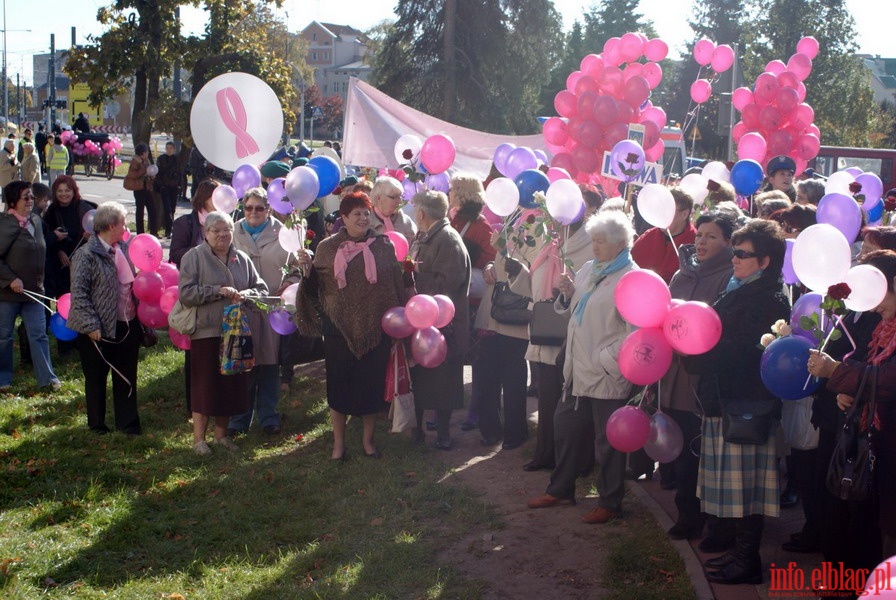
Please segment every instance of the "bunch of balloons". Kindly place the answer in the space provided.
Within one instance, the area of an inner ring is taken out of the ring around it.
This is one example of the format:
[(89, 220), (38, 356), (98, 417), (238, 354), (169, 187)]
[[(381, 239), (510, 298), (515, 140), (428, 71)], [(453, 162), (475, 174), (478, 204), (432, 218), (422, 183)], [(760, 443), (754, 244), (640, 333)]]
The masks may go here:
[[(277, 178), (270, 182), (267, 189), (268, 202), (273, 210), (281, 214), (290, 214), (294, 210), (303, 211), (312, 205), (315, 200), (329, 195), (338, 187), (342, 174), (342, 168), (336, 160), (326, 155), (319, 155), (311, 158), (306, 165), (294, 168), (283, 178)], [(243, 165), (234, 172), (235, 197), (241, 197), (244, 192), (254, 186), (246, 184), (254, 182), (254, 175), (243, 185), (241, 177), (238, 184), (237, 172), (250, 165)]]
[[(713, 41), (703, 38), (695, 43), (692, 53), (695, 60), (701, 67), (708, 66), (716, 73), (722, 73), (730, 68), (733, 64), (735, 56), (732, 48), (725, 44), (717, 46)], [(690, 98), (697, 104), (701, 104), (707, 101), (712, 93), (712, 80), (699, 78), (690, 86)]]
[(57, 312), (51, 315), (49, 322), (49, 327), (52, 334), (58, 339), (64, 341), (73, 341), (78, 335), (76, 331), (69, 329), (66, 325), (69, 315), (71, 304), (71, 293), (66, 293), (59, 297), (56, 302), (56, 306)]
[(649, 99), (651, 92), (662, 81), (662, 70), (659, 64), (668, 55), (668, 45), (660, 38), (648, 39), (643, 34), (630, 32), (620, 37), (612, 37), (605, 43), (601, 54), (589, 54), (582, 59), (579, 69), (568, 76), (565, 89), (557, 93), (553, 102), (559, 116), (547, 119), (542, 128), (548, 150), (553, 154), (550, 166), (564, 170), (578, 183), (589, 183), (600, 177), (604, 152), (609, 151), (620, 141), (627, 139), (630, 124), (639, 123), (645, 127), (643, 146), (647, 161), (656, 161), (662, 156), (664, 147), (659, 135), (666, 124), (666, 113), (660, 108), (652, 105)]
[(116, 137), (111, 137), (108, 142), (101, 143), (101, 149), (108, 154), (114, 155), (121, 151), (123, 146), (121, 140)]
[[(876, 173), (864, 172), (860, 167), (849, 167), (841, 171), (837, 171), (831, 175), (825, 183), (825, 191), (827, 195), (835, 194), (857, 199), (861, 197), (860, 209), (867, 214), (867, 224), (872, 225), (879, 224), (884, 212), (882, 198), (884, 190), (882, 181)], [(858, 189), (854, 193), (853, 189)]]
[(450, 136), (443, 134), (434, 134), (424, 140), (413, 134), (404, 134), (396, 142), (393, 149), (395, 159), (399, 165), (408, 165), (418, 173), (426, 177), (421, 181), (416, 181), (417, 177), (408, 178), (403, 170), (390, 170), (386, 172), (402, 182), (404, 191), (403, 196), (405, 200), (410, 200), (418, 191), (429, 190), (448, 192), (450, 178), (446, 172), (454, 163), (456, 156), (456, 147)]
[(607, 422), (606, 431), (608, 442), (618, 451), (628, 453), (643, 449), (652, 460), (664, 463), (672, 462), (682, 451), (684, 444), (683, 434), (678, 424), (671, 418), (660, 410), (650, 416), (641, 408), (631, 405), (626, 405), (613, 412)]
[(736, 145), (739, 159), (752, 159), (763, 165), (777, 155), (787, 155), (795, 160), (797, 175), (805, 170), (807, 161), (815, 157), (820, 149), (820, 130), (814, 123), (814, 109), (805, 102), (806, 88), (803, 82), (810, 74), (812, 67), (812, 59), (818, 55), (819, 45), (815, 38), (809, 36), (801, 39), (797, 45), (797, 52), (791, 56), (786, 64), (780, 60), (773, 60), (766, 65), (766, 70), (758, 76), (752, 90), (743, 86), (735, 90), (732, 96), (733, 106), (741, 112), (741, 119), (730, 132)]
[(381, 325), (385, 333), (396, 340), (411, 336), (411, 353), (417, 363), (427, 368), (438, 367), (447, 357), (447, 344), (443, 335), (438, 329), (448, 325), (454, 317), (455, 308), (450, 298), (444, 295), (434, 295), (418, 294), (409, 299), (404, 307), (396, 306), (386, 311), (381, 319)]
[(647, 385), (660, 381), (671, 365), (673, 350), (685, 355), (693, 355), (705, 353), (714, 347), (721, 337), (722, 327), (718, 314), (704, 302), (672, 300), (668, 287), (660, 276), (649, 270), (633, 270), (622, 276), (614, 289), (614, 300), (616, 308), (624, 320), (639, 328), (627, 336), (621, 345), (618, 357), (618, 365), (623, 376), (635, 385)]

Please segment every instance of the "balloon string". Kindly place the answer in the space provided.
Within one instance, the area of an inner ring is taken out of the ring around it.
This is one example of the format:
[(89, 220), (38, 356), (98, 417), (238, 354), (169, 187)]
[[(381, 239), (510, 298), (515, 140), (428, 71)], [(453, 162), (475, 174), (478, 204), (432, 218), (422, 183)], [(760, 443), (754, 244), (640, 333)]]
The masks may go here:
[(54, 299), (27, 291), (28, 290), (23, 290), (23, 294), (30, 298), (45, 308), (50, 314), (54, 314), (55, 311), (51, 309), (48, 305), (41, 301), (40, 298), (46, 299), (52, 301)]
[[(827, 335), (818, 349), (818, 352), (823, 352), (837, 327), (840, 327), (846, 334), (853, 348), (844, 358), (844, 359), (851, 355), (857, 348), (857, 347), (852, 337), (842, 322), (842, 317), (839, 315), (834, 315), (835, 322), (831, 330)], [(803, 390), (807, 390), (806, 389), (813, 378), (814, 377), (810, 374), (807, 378), (806, 382), (804, 383)], [(822, 327), (823, 329), (824, 317), (822, 312)]]
[(111, 369), (115, 373), (129, 386), (129, 390), (127, 396), (130, 397), (133, 391), (133, 386), (131, 382), (114, 366), (109, 362), (103, 354), (98, 345), (96, 341), (91, 339), (91, 342), (102, 359)]
[(670, 230), (667, 227), (665, 230), (668, 237), (671, 243), (676, 254), (677, 256), (678, 252), (678, 248), (675, 243), (672, 235)]

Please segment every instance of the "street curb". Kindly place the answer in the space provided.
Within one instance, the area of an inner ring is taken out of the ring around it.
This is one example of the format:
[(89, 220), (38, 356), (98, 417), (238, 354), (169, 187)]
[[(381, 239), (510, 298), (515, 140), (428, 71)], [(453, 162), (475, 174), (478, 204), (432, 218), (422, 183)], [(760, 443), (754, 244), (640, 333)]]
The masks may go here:
[[(695, 596), (698, 600), (716, 600), (711, 587), (706, 579), (702, 563), (695, 553), (690, 543), (686, 540), (669, 540), (676, 549), (685, 564), (686, 570), (694, 588)], [(665, 531), (672, 527), (674, 523), (664, 510), (638, 482), (630, 482), (629, 489), (638, 497), (639, 501), (649, 509), (660, 526)]]

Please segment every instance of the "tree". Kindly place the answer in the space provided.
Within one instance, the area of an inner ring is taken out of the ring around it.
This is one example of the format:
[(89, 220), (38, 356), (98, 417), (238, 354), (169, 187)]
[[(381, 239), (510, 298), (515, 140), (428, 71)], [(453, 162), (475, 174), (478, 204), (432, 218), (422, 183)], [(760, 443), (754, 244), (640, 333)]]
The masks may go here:
[(656, 33), (651, 20), (645, 20), (644, 14), (638, 12), (640, 0), (604, 0), (591, 6), (589, 12), (584, 15), (585, 25), (584, 35), (586, 48), (590, 48), (589, 52), (599, 53), (608, 39), (621, 36), (629, 32), (641, 32), (650, 37), (655, 37)]
[(324, 100), (322, 108), (323, 115), (322, 122), (324, 126), (331, 134), (342, 127), (344, 112), (344, 104), (340, 95), (331, 95)]
[(511, 133), (536, 131), (537, 124), (534, 119), (542, 87), (548, 82), (550, 66), (556, 62), (562, 48), (559, 16), (550, 0), (399, 0), (396, 11), (400, 18), (386, 31), (379, 56), (375, 59), (374, 84), (386, 93), (424, 112), (454, 123), (494, 132)]

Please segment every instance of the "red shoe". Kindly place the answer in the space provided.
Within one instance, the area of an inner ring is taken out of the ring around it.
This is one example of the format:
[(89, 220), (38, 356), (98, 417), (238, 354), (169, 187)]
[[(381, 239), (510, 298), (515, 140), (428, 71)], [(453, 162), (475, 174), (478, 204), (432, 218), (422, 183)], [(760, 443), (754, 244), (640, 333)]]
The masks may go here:
[(566, 499), (562, 498), (558, 498), (548, 494), (543, 495), (532, 499), (527, 502), (527, 507), (532, 509), (543, 508), (548, 508), (565, 505), (575, 505), (575, 498), (570, 498)]
[(611, 520), (621, 516), (621, 512), (611, 511), (603, 507), (598, 507), (582, 516), (582, 522), (589, 524), (604, 524)]

